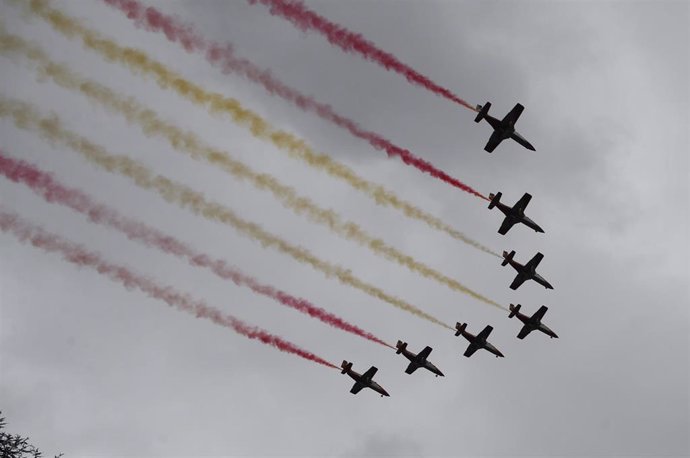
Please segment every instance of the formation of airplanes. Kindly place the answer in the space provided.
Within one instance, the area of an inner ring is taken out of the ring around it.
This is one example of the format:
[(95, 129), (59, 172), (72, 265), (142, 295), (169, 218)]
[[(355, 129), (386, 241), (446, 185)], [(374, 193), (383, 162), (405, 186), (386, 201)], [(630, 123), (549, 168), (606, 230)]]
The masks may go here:
[[(519, 102), (501, 121), (488, 114), (492, 103), (488, 102), (484, 105), (477, 105), (475, 123), (486, 120), (494, 130), (483, 150), (492, 153), (503, 140), (510, 138), (529, 150), (535, 151), (534, 146), (515, 130), (515, 124), (525, 108)], [(525, 209), (533, 197), (527, 192), (511, 207), (501, 202), (502, 192), (489, 194), (489, 209), (498, 208), (505, 216), (498, 230), (498, 234), (505, 235), (516, 224), (520, 223), (539, 233), (545, 232), (538, 224), (525, 215)], [(510, 265), (518, 273), (508, 288), (516, 291), (526, 280), (533, 280), (548, 289), (553, 289), (552, 285), (535, 270), (544, 257), (539, 251), (524, 265), (514, 260), (515, 251), (503, 251), (501, 266)], [(537, 329), (551, 338), (558, 338), (557, 334), (544, 324), (542, 320), (548, 308), (543, 305), (530, 316), (520, 312), (521, 304), (509, 304), (509, 318), (517, 317), (523, 325), (516, 337), (521, 340)], [(469, 343), (463, 355), (469, 358), (478, 350), (483, 349), (498, 357), (504, 357), (503, 353), (487, 340), (493, 330), (493, 326), (487, 325), (476, 335), (466, 331), (467, 323), (456, 323), (455, 336), (463, 336)], [(407, 349), (407, 342), (398, 340), (396, 347), (396, 354), (401, 354), (410, 362), (404, 372), (412, 375), (418, 368), (423, 368), (437, 376), (445, 376), (428, 358), (433, 349), (427, 346), (417, 354)], [(352, 370), (352, 363), (343, 360), (342, 373), (350, 376), (356, 382), (349, 392), (356, 394), (364, 388), (369, 388), (384, 396), (390, 396), (373, 378), (378, 369), (372, 365), (365, 373), (360, 374)]]

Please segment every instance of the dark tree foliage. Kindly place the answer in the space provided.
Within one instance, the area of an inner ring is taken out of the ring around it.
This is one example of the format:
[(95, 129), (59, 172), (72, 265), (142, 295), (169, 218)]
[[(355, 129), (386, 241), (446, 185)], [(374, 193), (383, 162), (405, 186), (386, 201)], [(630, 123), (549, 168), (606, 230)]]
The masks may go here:
[[(29, 443), (28, 437), (23, 437), (18, 434), (13, 435), (4, 431), (6, 424), (5, 418), (1, 416), (1, 410), (0, 412), (0, 458), (39, 458), (43, 456), (41, 451), (37, 448)], [(56, 456), (56, 458), (61, 457), (62, 454)]]

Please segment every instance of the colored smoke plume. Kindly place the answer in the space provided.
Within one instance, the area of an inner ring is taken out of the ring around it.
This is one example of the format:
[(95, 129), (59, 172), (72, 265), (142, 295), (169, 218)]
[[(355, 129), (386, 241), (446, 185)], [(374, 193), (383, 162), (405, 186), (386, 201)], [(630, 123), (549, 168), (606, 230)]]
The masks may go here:
[(50, 174), (24, 161), (14, 159), (6, 155), (0, 149), (0, 173), (13, 182), (25, 184), (49, 202), (61, 204), (87, 216), (91, 221), (120, 231), (130, 238), (184, 259), (191, 265), (207, 268), (223, 279), (230, 280), (239, 286), (246, 286), (256, 293), (266, 296), (282, 304), (309, 315), (327, 324), (388, 347), (395, 348), (371, 334), (348, 322), (307, 301), (259, 282), (255, 279), (227, 265), (224, 260), (214, 259), (208, 255), (196, 251), (191, 247), (176, 239), (140, 222), (122, 216), (114, 209), (95, 202), (87, 195), (79, 190), (63, 185)]
[[(33, 58), (43, 64), (42, 73), (50, 77), (58, 84), (69, 89), (78, 90), (89, 97), (95, 99), (122, 114), (131, 122), (137, 123), (147, 135), (155, 134), (164, 136), (174, 148), (187, 152), (194, 158), (202, 158), (241, 179), (248, 179), (254, 186), (271, 192), (283, 205), (315, 222), (325, 225), (336, 234), (365, 246), (376, 253), (427, 278), (432, 279), (454, 290), (491, 305), (498, 305), (493, 301), (467, 287), (456, 280), (420, 262), (391, 246), (383, 240), (371, 236), (365, 232), (355, 223), (343, 221), (334, 211), (320, 208), (309, 199), (298, 195), (291, 187), (283, 185), (270, 175), (257, 173), (244, 164), (231, 158), (226, 152), (204, 145), (194, 133), (184, 132), (177, 127), (160, 119), (154, 112), (143, 107), (133, 99), (119, 96), (110, 90), (95, 82), (79, 78), (65, 67), (56, 64), (47, 58), (40, 49), (34, 48), (33, 52), (26, 55), (45, 56), (42, 58)], [(25, 43), (19, 49), (33, 48)], [(10, 39), (20, 39), (9, 35)]]
[(90, 162), (112, 173), (119, 173), (129, 178), (138, 186), (144, 189), (156, 191), (164, 200), (179, 206), (207, 219), (229, 225), (244, 235), (252, 238), (265, 247), (270, 247), (290, 256), (301, 263), (307, 264), (331, 278), (335, 277), (341, 282), (405, 311), (448, 329), (454, 329), (443, 322), (401, 299), (386, 293), (374, 286), (354, 276), (348, 269), (323, 261), (304, 248), (291, 244), (277, 236), (266, 231), (259, 225), (240, 218), (230, 209), (218, 203), (208, 201), (202, 193), (197, 192), (186, 186), (157, 174), (139, 162), (125, 156), (109, 154), (105, 149), (74, 133), (64, 129), (56, 116), (42, 117), (29, 105), (23, 102), (7, 99), (0, 96), (0, 117), (11, 117), (18, 128), (36, 132), (51, 142), (59, 142), (77, 152)]
[(94, 252), (89, 251), (83, 247), (48, 232), (21, 219), (18, 215), (5, 211), (0, 206), (0, 230), (13, 235), (22, 242), (30, 244), (47, 252), (61, 254), (63, 259), (80, 267), (88, 267), (129, 289), (138, 289), (149, 296), (163, 301), (175, 308), (209, 320), (221, 326), (227, 327), (248, 338), (258, 340), (283, 352), (294, 354), (303, 358), (331, 368), (339, 369), (339, 367), (283, 339), (257, 327), (252, 326), (234, 317), (208, 305), (203, 301), (195, 299), (168, 286), (163, 286), (122, 266), (110, 263)]
[(152, 59), (140, 50), (120, 47), (115, 43), (82, 26), (75, 20), (54, 9), (49, 8), (44, 0), (31, 0), (30, 10), (45, 20), (59, 32), (68, 37), (80, 37), (84, 46), (100, 54), (107, 60), (125, 65), (135, 73), (152, 75), (162, 88), (172, 89), (182, 97), (198, 105), (206, 107), (211, 113), (226, 113), (239, 125), (249, 129), (255, 137), (268, 141), (292, 157), (305, 161), (309, 165), (345, 181), (354, 188), (366, 194), (380, 205), (392, 206), (411, 218), (422, 221), (434, 228), (445, 232), (455, 237), (462, 235), (444, 222), (410, 203), (400, 199), (397, 195), (377, 184), (367, 181), (355, 174), (353, 170), (323, 154), (317, 153), (302, 140), (285, 131), (275, 129), (261, 117), (242, 106), (237, 100), (207, 91), (167, 68), (163, 64)]
[(414, 70), (393, 55), (382, 50), (359, 34), (355, 33), (340, 25), (334, 23), (307, 8), (301, 0), (249, 0), (250, 3), (260, 3), (266, 5), (269, 9), (271, 14), (283, 17), (304, 32), (315, 31), (326, 37), (330, 43), (348, 53), (358, 54), (368, 61), (374, 62), (388, 70), (393, 71), (403, 76), (411, 83), (422, 87), (434, 93), (461, 105), (475, 112), (475, 107), (454, 94), (448, 89), (433, 82), (427, 77)]
[[(222, 44), (208, 41), (191, 25), (173, 16), (165, 14), (153, 7), (147, 7), (136, 0), (103, 0), (108, 4), (121, 11), (139, 27), (150, 31), (163, 33), (170, 41), (179, 43), (187, 52), (198, 52), (204, 54), (208, 62), (220, 68), (224, 74), (236, 73), (264, 87), (270, 94), (278, 96), (296, 105), (304, 111), (315, 113), (320, 117), (348, 131), (353, 135), (366, 141), (377, 150), (384, 150), (388, 156), (400, 158), (405, 164), (410, 165), (457, 188), (485, 199), (487, 198), (469, 186), (407, 150), (394, 144), (380, 135), (363, 129), (354, 121), (336, 113), (330, 106), (319, 102), (312, 97), (304, 94), (280, 81), (269, 70), (263, 69), (247, 59), (236, 56), (231, 43)], [(472, 241), (462, 235), (456, 239), (480, 248), (476, 242)]]

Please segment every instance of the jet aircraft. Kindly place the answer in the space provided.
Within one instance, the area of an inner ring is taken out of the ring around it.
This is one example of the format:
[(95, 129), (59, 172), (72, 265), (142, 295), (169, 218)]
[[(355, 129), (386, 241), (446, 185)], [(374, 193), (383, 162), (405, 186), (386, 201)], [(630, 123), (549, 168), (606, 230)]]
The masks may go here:
[(364, 374), (360, 374), (353, 370), (352, 369), (352, 362), (343, 361), (341, 367), (342, 369), (341, 373), (349, 375), (355, 382), (350, 391), (352, 394), (356, 394), (363, 388), (367, 387), (379, 393), (381, 397), (390, 395), (379, 384), (373, 381), (373, 377), (376, 373), (378, 369), (372, 365)]
[(519, 312), (521, 305), (519, 304), (516, 305), (510, 304), (509, 309), (510, 311), (509, 318), (517, 316), (524, 325), (517, 336), (520, 339), (524, 339), (532, 330), (538, 330), (546, 334), (552, 338), (559, 338), (554, 332), (541, 322), (541, 320), (548, 309), (546, 306), (542, 306), (530, 317)]
[(466, 326), (466, 323), (456, 323), (456, 331), (455, 336), (461, 335), (470, 342), (469, 346), (464, 353), (464, 357), (469, 357), (476, 352), (477, 349), (483, 348), (492, 353), (498, 357), (504, 357), (504, 355), (495, 347), (486, 340), (493, 329), (492, 326), (488, 325), (476, 336), (473, 335), (465, 330)]
[(548, 289), (553, 289), (553, 286), (542, 277), (536, 273), (536, 268), (543, 258), (543, 255), (539, 251), (527, 264), (523, 265), (513, 260), (516, 251), (512, 251), (509, 253), (503, 250), (503, 260), (501, 265), (504, 266), (510, 264), (518, 273), (510, 286), (511, 289), (515, 290), (527, 280), (531, 279), (539, 283)]
[(410, 362), (405, 372), (408, 374), (412, 374), (417, 368), (423, 367), (436, 375), (436, 377), (444, 375), (436, 366), (427, 360), (427, 358), (432, 351), (431, 347), (427, 346), (417, 354), (415, 354), (407, 349), (407, 342), (398, 341), (396, 347), (397, 347), (396, 354), (403, 354)]
[(504, 139), (511, 138), (526, 148), (533, 151), (536, 149), (530, 143), (515, 130), (515, 124), (522, 112), (524, 107), (518, 102), (511, 111), (500, 121), (487, 113), (492, 103), (488, 102), (483, 106), (477, 105), (478, 114), (475, 119), (475, 123), (479, 123), (482, 119), (486, 119), (494, 130), (484, 150), (491, 153)]
[(492, 209), (497, 206), (505, 216), (505, 217), (498, 231), (499, 234), (505, 235), (512, 227), (515, 223), (522, 223), (537, 232), (544, 232), (544, 230), (524, 214), (525, 209), (532, 197), (530, 194), (526, 193), (520, 198), (512, 208), (500, 202), (500, 199), (503, 193), (499, 192), (495, 194), (490, 193), (488, 197), (492, 200), (487, 208)]

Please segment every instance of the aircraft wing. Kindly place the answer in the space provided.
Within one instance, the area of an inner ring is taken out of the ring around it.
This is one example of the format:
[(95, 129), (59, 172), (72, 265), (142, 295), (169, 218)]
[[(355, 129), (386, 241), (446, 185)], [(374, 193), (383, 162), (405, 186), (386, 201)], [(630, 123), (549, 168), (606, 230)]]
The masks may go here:
[(510, 230), (515, 223), (515, 221), (509, 217), (505, 217), (498, 231), (499, 234), (504, 235)]
[(356, 394), (363, 389), (366, 385), (363, 384), (359, 382), (356, 382), (353, 386), (350, 391), (352, 394)]
[(528, 264), (524, 267), (529, 268), (536, 268), (543, 258), (543, 254), (539, 252), (527, 263)]
[(508, 122), (512, 124), (513, 124), (517, 121), (521, 114), (524, 109), (524, 107), (519, 103), (517, 103), (511, 111), (503, 118), (502, 123), (504, 123)]
[(486, 151), (490, 153), (493, 152), (496, 147), (502, 142), (503, 138), (502, 134), (498, 131), (494, 131), (490, 137), (490, 138), (484, 149)]
[(469, 357), (477, 351), (480, 347), (476, 345), (473, 343), (471, 343), (468, 347), (464, 353), (465, 358), (466, 357)]
[(428, 346), (426, 346), (417, 356), (421, 358), (425, 359), (428, 357), (432, 350), (432, 348)]
[(525, 282), (527, 278), (521, 274), (519, 273), (515, 278), (511, 284), (509, 288), (515, 290)]
[(548, 309), (546, 306), (541, 306), (538, 310), (532, 317), (532, 318), (536, 318), (539, 322), (542, 319), (545, 313)]
[(524, 325), (516, 338), (523, 339), (532, 331), (532, 328), (526, 325)]
[(526, 207), (530, 201), (532, 196), (529, 193), (525, 193), (519, 200), (515, 205), (513, 208), (516, 209), (520, 209), (518, 210), (524, 211)]
[(363, 374), (362, 373), (362, 378), (365, 379), (371, 380), (376, 373), (378, 369), (376, 367), (372, 366)]
[(476, 338), (478, 339), (482, 339), (486, 340), (486, 339), (492, 331), (493, 329), (493, 327), (489, 325), (487, 325), (477, 336)]
[(411, 362), (408, 366), (405, 371), (408, 374), (412, 374), (415, 370), (421, 367), (414, 362)]

